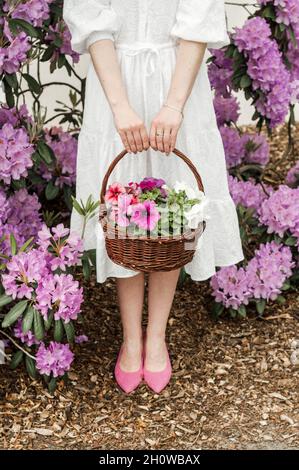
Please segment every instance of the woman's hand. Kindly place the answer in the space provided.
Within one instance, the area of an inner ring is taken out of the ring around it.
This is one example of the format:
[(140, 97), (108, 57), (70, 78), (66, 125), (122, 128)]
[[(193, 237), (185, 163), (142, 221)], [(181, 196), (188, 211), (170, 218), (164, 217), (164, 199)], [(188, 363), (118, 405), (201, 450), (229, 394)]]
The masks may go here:
[(180, 112), (166, 107), (162, 107), (160, 111), (157, 115), (152, 122), (150, 133), (150, 144), (153, 149), (163, 152), (167, 155), (175, 148), (177, 136), (180, 127), (183, 119)]
[(132, 108), (129, 104), (123, 104), (114, 108), (113, 110), (115, 126), (122, 140), (124, 146), (128, 152), (133, 153), (141, 152), (148, 149), (150, 147), (148, 133), (142, 120)]

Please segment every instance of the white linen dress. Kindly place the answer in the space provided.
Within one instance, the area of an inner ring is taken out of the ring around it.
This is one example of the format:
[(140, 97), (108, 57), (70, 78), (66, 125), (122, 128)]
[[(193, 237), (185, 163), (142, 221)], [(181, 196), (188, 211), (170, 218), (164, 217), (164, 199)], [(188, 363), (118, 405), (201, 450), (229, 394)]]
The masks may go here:
[[(229, 43), (223, 0), (64, 0), (64, 18), (71, 31), (73, 50), (85, 54), (91, 44), (102, 39), (111, 39), (115, 44), (123, 78), (131, 105), (144, 121), (149, 132), (151, 122), (165, 101), (176, 62), (177, 45), (180, 38), (207, 43), (209, 48), (218, 48)], [(204, 59), (184, 111), (185, 116), (178, 134), (176, 146), (192, 160), (200, 173), (209, 202), (210, 218), (192, 261), (184, 267), (193, 280), (206, 280), (214, 274), (216, 266), (228, 266), (239, 262), (244, 258), (242, 248), (236, 209), (229, 192), (223, 144), (217, 125), (213, 104), (213, 97)], [(91, 193), (94, 200), (98, 200), (103, 176), (112, 160), (124, 148), (121, 139), (115, 128), (112, 113), (97, 75), (90, 59), (87, 77), (85, 109), (78, 149), (76, 197), (85, 201)], [(179, 180), (195, 186), (195, 179), (188, 167), (174, 154), (167, 155), (150, 149), (146, 152), (126, 155), (116, 167), (108, 182), (119, 181), (123, 183), (140, 180), (146, 176), (164, 178), (169, 186)], [(109, 277), (131, 277), (137, 273), (114, 263), (107, 257), (103, 232), (96, 216), (88, 222), (85, 234), (85, 249), (96, 249), (97, 269), (97, 282), (103, 282)], [(74, 209), (71, 218), (71, 230), (81, 234), (83, 220)]]

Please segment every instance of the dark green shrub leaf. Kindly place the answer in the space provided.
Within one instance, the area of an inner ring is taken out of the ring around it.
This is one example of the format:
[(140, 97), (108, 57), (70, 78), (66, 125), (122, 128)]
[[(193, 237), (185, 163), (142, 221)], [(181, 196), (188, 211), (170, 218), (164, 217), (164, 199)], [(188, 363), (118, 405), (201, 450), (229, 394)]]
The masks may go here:
[(36, 369), (35, 362), (32, 358), (27, 355), (25, 357), (25, 362), (27, 371), (30, 377), (34, 379), (37, 377), (37, 373)]
[(238, 312), (239, 316), (242, 316), (240, 317), (245, 318), (247, 314), (246, 309), (247, 308), (243, 305), (242, 305), (238, 308)]
[(52, 149), (46, 143), (42, 141), (39, 141), (37, 144), (37, 150), (42, 160), (48, 165), (49, 165), (53, 164), (56, 160), (55, 154), (54, 153)]
[(211, 312), (214, 317), (216, 318), (220, 316), (224, 310), (224, 305), (220, 303), (216, 302), (214, 302), (212, 308)]
[(21, 19), (10, 19), (9, 22), (9, 26), (12, 31), (17, 32), (19, 28), (20, 29), (26, 33), (28, 35), (32, 37), (38, 38), (39, 34), (37, 30), (32, 25)]
[(242, 88), (246, 88), (250, 86), (252, 82), (251, 78), (246, 74), (247, 75), (243, 75), (240, 81), (240, 87)]
[(41, 86), (39, 84), (36, 79), (29, 74), (25, 73), (22, 74), (23, 77), (26, 81), (31, 91), (36, 94), (40, 94), (42, 90)]
[(54, 327), (54, 340), (57, 342), (61, 342), (63, 338), (64, 331), (63, 324), (61, 320), (55, 320)]
[(266, 300), (265, 299), (261, 299), (256, 302), (256, 308), (259, 315), (262, 315), (265, 309), (266, 304)]
[(71, 320), (70, 322), (67, 323), (63, 322), (64, 327), (66, 334), (68, 342), (71, 344), (74, 342), (75, 334), (75, 329), (73, 324)]
[(40, 314), (35, 308), (34, 311), (34, 320), (33, 318), (34, 324), (34, 335), (38, 341), (42, 340), (44, 336), (44, 327), (41, 315)]
[(12, 297), (5, 294), (4, 294), (0, 296), (0, 308), (8, 304), (13, 301)]
[(15, 255), (17, 252), (17, 243), (13, 233), (10, 234), (10, 239), (11, 251), (12, 255)]
[(53, 394), (55, 392), (57, 384), (57, 379), (53, 377), (52, 377), (50, 381), (48, 383), (48, 389), (51, 394)]
[(28, 332), (32, 327), (34, 314), (34, 310), (32, 306), (30, 304), (27, 309), (23, 318), (22, 323), (22, 330), (24, 334)]
[(48, 318), (45, 320), (44, 318), (44, 322), (45, 330), (47, 331), (51, 328), (54, 317), (53, 311), (48, 314)]
[(49, 181), (46, 187), (45, 193), (47, 200), (51, 200), (55, 199), (58, 195), (60, 190), (59, 191), (59, 187), (54, 185), (52, 181)]
[(10, 311), (6, 314), (2, 323), (2, 328), (6, 328), (12, 325), (22, 314), (25, 310), (27, 306), (28, 302), (27, 300), (22, 300), (13, 306)]
[(16, 351), (12, 357), (10, 364), (10, 368), (12, 369), (16, 369), (21, 362), (22, 362), (24, 355), (23, 351), (19, 350), (17, 352)]

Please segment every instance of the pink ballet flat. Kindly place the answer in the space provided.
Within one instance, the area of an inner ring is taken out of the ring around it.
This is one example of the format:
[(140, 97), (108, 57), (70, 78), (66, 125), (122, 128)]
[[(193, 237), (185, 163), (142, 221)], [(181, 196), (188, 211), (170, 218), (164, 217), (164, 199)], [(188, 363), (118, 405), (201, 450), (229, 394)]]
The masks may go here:
[(169, 354), (167, 350), (167, 363), (165, 368), (161, 371), (151, 371), (147, 370), (144, 366), (143, 372), (144, 380), (147, 384), (154, 392), (159, 393), (166, 387), (170, 380), (172, 372), (172, 369)]
[(128, 372), (121, 369), (120, 364), (121, 355), (122, 351), (122, 346), (119, 352), (114, 371), (114, 375), (117, 383), (125, 393), (129, 393), (136, 389), (142, 380), (143, 374), (143, 359), (140, 367), (137, 371), (132, 372)]

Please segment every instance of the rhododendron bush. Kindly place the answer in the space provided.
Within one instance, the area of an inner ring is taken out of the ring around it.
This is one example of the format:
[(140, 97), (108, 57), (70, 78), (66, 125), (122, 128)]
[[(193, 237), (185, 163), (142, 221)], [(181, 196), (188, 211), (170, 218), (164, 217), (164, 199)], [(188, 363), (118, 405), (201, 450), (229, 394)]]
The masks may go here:
[[(71, 48), (70, 33), (62, 19), (63, 0), (0, 0), (0, 78), (5, 100), (0, 106), (0, 266), (1, 274), (0, 295), (1, 339), (5, 339), (12, 369), (24, 365), (32, 378), (42, 377), (52, 392), (58, 380), (66, 378), (80, 344), (88, 340), (84, 330), (83, 293), (80, 281), (83, 275), (88, 279), (95, 265), (95, 250), (84, 251), (83, 238), (87, 220), (98, 213), (98, 200), (77, 201), (74, 197), (77, 143), (83, 112), (85, 81), (75, 70), (79, 57)], [(252, 305), (261, 316), (268, 302), (284, 302), (288, 291), (298, 289), (299, 211), (299, 165), (295, 160), (283, 184), (273, 185), (269, 142), (273, 129), (287, 121), (289, 141), (285, 154), (294, 153), (294, 107), (299, 97), (299, 4), (297, 0), (260, 0), (242, 27), (236, 28), (230, 33), (231, 44), (221, 49), (210, 50), (209, 76), (214, 93), (214, 107), (225, 150), (230, 190), (238, 209), (245, 260), (237, 266), (220, 268), (210, 281), (214, 303), (213, 311), (216, 316), (228, 311), (231, 316), (246, 316)], [(142, 181), (151, 197), (139, 201), (138, 211), (129, 214), (139, 231), (144, 229), (144, 213), (153, 212), (157, 223), (160, 218), (153, 209), (155, 199), (163, 190), (163, 183), (149, 178)], [(257, 123), (256, 131), (243, 132), (238, 124), (240, 109), (236, 93), (242, 91), (254, 108), (253, 120)], [(58, 102), (51, 116), (44, 105), (44, 90), (56, 86), (68, 90), (66, 102)], [(84, 219), (82, 234), (70, 233), (68, 227), (72, 205)], [(44, 82), (41, 70), (47, 67), (54, 78), (49, 82)], [(56, 78), (57, 69), (65, 69), (66, 82)], [(111, 187), (109, 195), (112, 199), (123, 186)], [(124, 208), (136, 189), (131, 187), (129, 197), (123, 197)], [(187, 188), (177, 187), (179, 192)]]
[[(62, 19), (62, 1), (44, 0), (1, 0), (0, 35), (0, 75), (2, 88), (6, 98), (0, 109), (0, 265), (1, 273), (0, 300), (2, 323), (1, 336), (7, 339), (12, 369), (24, 362), (30, 377), (35, 378), (40, 374), (52, 392), (55, 388), (57, 379), (66, 377), (74, 358), (74, 344), (86, 341), (87, 337), (82, 331), (81, 313), (83, 298), (83, 292), (77, 277), (79, 265), (83, 265), (85, 275), (89, 275), (94, 259), (94, 253), (84, 253), (82, 234), (69, 233), (68, 225), (76, 176), (77, 137), (81, 122), (85, 80), (78, 76), (74, 67), (80, 57), (71, 48), (69, 31)], [(54, 114), (50, 117), (43, 105), (43, 90), (56, 85), (68, 87), (70, 104), (58, 103)], [(59, 68), (65, 68), (72, 81), (43, 83), (40, 71), (42, 66), (49, 67), (52, 74)], [(90, 203), (88, 217), (95, 204)], [(31, 110), (28, 105), (28, 97), (33, 104)]]

